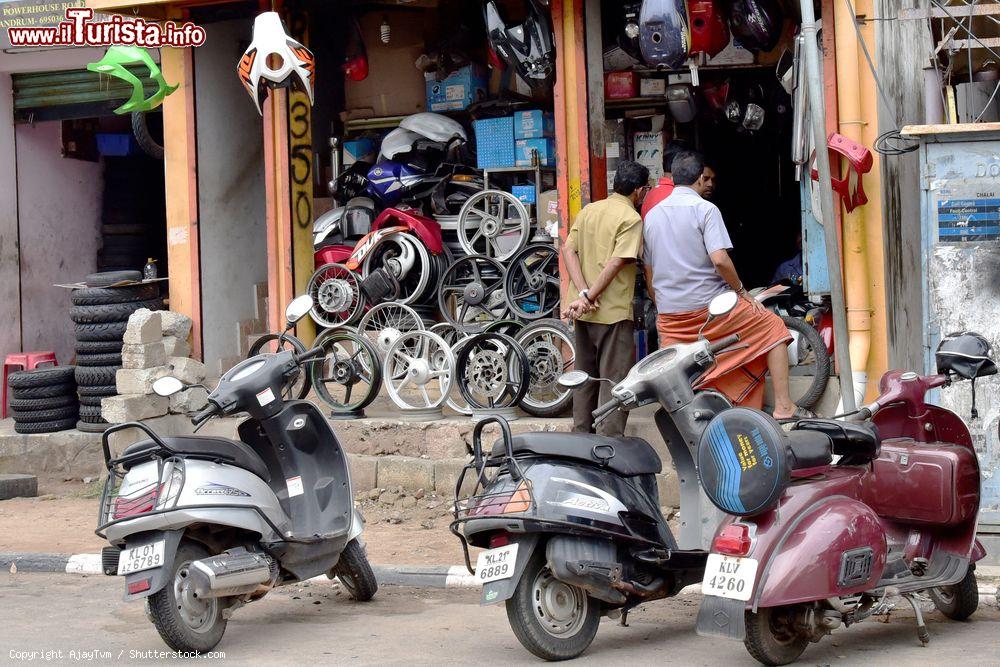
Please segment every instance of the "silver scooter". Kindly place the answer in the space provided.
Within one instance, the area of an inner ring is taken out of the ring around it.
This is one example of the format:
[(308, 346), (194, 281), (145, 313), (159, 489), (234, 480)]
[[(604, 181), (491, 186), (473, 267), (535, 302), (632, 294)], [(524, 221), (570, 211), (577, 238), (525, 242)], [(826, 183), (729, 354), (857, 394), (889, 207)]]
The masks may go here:
[[(215, 415), (249, 414), (239, 426), (239, 440), (199, 436), (161, 436), (139, 422), (116, 425), (104, 433), (103, 448), (109, 475), (102, 495), (97, 534), (111, 542), (103, 551), (104, 574), (125, 576), (125, 601), (146, 599), (147, 614), (168, 646), (180, 652), (209, 652), (219, 643), (234, 609), (262, 597), (274, 587), (301, 581), (320, 575), (339, 578), (354, 600), (372, 599), (378, 587), (361, 538), (364, 520), (354, 506), (347, 457), (324, 415), (309, 401), (283, 399), (282, 388), (295, 380), (305, 363), (324, 354), (322, 346), (302, 353), (288, 351), (261, 354), (241, 362), (222, 376), (206, 407), (191, 419), (198, 429)], [(108, 436), (126, 429), (139, 429), (148, 436), (113, 457)], [(310, 296), (296, 298), (285, 311), (289, 329), (312, 309)], [(169, 376), (154, 383), (154, 392), (165, 397), (190, 387)]]

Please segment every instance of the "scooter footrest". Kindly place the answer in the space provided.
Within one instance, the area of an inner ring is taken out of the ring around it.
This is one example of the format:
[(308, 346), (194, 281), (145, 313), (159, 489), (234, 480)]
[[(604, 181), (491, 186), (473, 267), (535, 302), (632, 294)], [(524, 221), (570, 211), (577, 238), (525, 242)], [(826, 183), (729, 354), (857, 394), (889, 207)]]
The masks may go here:
[(746, 602), (739, 600), (729, 599), (716, 596), (705, 596), (700, 605), (696, 628), (697, 634), (701, 636), (714, 636), (743, 641), (746, 635), (745, 616)]

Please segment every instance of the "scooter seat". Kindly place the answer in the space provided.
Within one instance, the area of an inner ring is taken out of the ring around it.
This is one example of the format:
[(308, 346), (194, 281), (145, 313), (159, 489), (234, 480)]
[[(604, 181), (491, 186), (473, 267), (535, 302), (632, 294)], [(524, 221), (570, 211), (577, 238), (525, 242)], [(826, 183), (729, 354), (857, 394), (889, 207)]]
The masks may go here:
[[(243, 442), (217, 437), (171, 436), (160, 438), (168, 447), (182, 457), (218, 461), (244, 469), (256, 475), (266, 482), (270, 482), (270, 475), (266, 465), (259, 455)], [(141, 455), (147, 450), (151, 454), (158, 450), (158, 446), (151, 438), (137, 442), (127, 447), (122, 454), (122, 458), (133, 457), (141, 459)], [(130, 468), (132, 464), (125, 464), (126, 468)]]
[[(545, 433), (526, 433), (512, 437), (512, 447), (515, 456), (524, 455), (547, 456), (574, 459), (605, 467), (623, 476), (631, 476), (660, 473), (662, 469), (660, 458), (649, 443), (638, 437), (607, 437), (594, 434), (549, 432)], [(505, 453), (503, 441), (499, 439), (492, 448), (491, 457), (502, 457)]]

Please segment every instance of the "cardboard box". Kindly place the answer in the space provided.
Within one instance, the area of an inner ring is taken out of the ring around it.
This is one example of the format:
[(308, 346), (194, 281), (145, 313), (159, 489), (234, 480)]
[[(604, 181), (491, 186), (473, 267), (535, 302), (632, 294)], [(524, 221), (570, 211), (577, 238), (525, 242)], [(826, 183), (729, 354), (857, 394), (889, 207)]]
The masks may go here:
[[(369, 62), (369, 76), (363, 81), (344, 80), (345, 116), (349, 118), (361, 118), (408, 115), (425, 110), (426, 94), (424, 76), (413, 64), (425, 50), (423, 33), (424, 21), (415, 17), (423, 15), (411, 11), (391, 9), (385, 12), (368, 12), (359, 16)], [(392, 39), (389, 45), (382, 44), (379, 35), (379, 28), (384, 15), (388, 17), (392, 26)]]
[(536, 203), (536, 190), (534, 185), (516, 185), (511, 187), (511, 194), (515, 196), (521, 203), (532, 205)]
[(504, 117), (500, 118), (478, 120), (473, 123), (476, 139), (477, 167), (481, 169), (510, 167), (515, 166), (515, 144), (513, 131), (514, 117)]
[(436, 112), (447, 111), (464, 110), (474, 103), (487, 99), (488, 74), (485, 66), (474, 63), (459, 69), (441, 81), (437, 79), (435, 74), (429, 73), (425, 74), (426, 96), (426, 103), (428, 110)]
[(662, 78), (642, 78), (640, 81), (640, 97), (661, 97), (665, 95), (666, 89), (666, 80)]
[(369, 162), (374, 162), (374, 158), (377, 157), (375, 143), (373, 139), (369, 138), (362, 138), (357, 140), (343, 141), (343, 167), (347, 167), (358, 161), (365, 160), (367, 157)]
[(627, 99), (637, 97), (639, 92), (638, 83), (638, 76), (635, 72), (627, 71), (622, 72), (607, 72), (605, 75), (605, 99)]
[(522, 111), (514, 113), (514, 134), (515, 140), (541, 138), (553, 138), (555, 134), (555, 125), (553, 113), (538, 110)]
[(517, 140), (515, 143), (515, 165), (527, 167), (533, 166), (533, 154), (537, 152), (539, 166), (555, 166), (556, 160), (554, 139), (533, 139)]
[(558, 190), (553, 189), (539, 193), (537, 197), (538, 201), (537, 203), (536, 214), (539, 228), (543, 230), (557, 238), (559, 233), (559, 201)]
[(633, 137), (633, 149), (636, 161), (648, 168), (650, 173), (650, 183), (655, 184), (662, 175), (663, 147), (663, 132), (636, 132)]

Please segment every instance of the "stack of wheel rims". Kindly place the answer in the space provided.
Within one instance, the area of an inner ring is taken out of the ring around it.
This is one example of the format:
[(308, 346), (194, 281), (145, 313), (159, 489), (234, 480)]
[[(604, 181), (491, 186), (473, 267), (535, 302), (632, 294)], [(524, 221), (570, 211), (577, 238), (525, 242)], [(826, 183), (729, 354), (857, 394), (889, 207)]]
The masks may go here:
[(74, 428), (78, 419), (78, 409), (73, 366), (57, 366), (13, 373), (9, 376), (8, 381), (12, 396), (10, 406), (16, 432), (23, 434), (35, 434), (61, 431)]
[(71, 295), (72, 305), (69, 315), (75, 324), (76, 346), (76, 364), (75, 378), (79, 395), (79, 431), (103, 432), (109, 425), (101, 416), (101, 403), (104, 398), (116, 395), (116, 374), (122, 363), (123, 338), (129, 318), (133, 312), (144, 308), (152, 310), (162, 309), (163, 302), (159, 295), (159, 287), (157, 283), (129, 284), (142, 280), (139, 271), (116, 271), (89, 275), (85, 281), (88, 287), (74, 290)]

